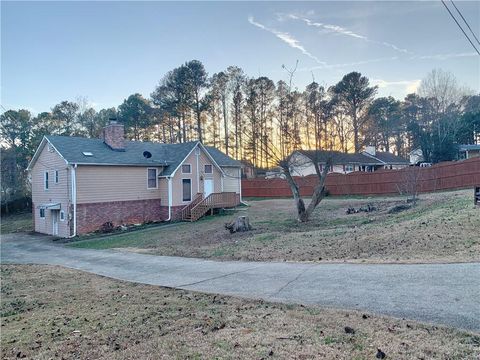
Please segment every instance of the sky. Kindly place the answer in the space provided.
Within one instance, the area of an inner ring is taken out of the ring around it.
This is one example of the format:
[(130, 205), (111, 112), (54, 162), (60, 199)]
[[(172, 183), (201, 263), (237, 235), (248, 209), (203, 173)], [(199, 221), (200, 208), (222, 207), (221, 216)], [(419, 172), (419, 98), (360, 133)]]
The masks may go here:
[[(298, 66), (293, 79), (293, 84), (301, 90), (313, 80), (325, 86), (334, 85), (348, 72), (358, 71), (369, 78), (371, 83), (379, 86), (379, 96), (393, 96), (401, 100), (407, 93), (414, 92), (428, 72), (435, 68), (453, 72), (460, 84), (480, 93), (480, 59), (452, 19), (440, 1), (404, 2), (383, 1), (367, 2), (94, 2), (9, 2), (1, 1), (1, 102), (3, 109), (27, 109), (34, 113), (48, 111), (58, 102), (85, 97), (95, 109), (118, 106), (131, 94), (138, 92), (148, 97), (168, 71), (193, 58), (202, 61), (210, 75), (232, 65), (240, 66), (249, 77), (267, 76), (275, 81), (288, 79), (288, 74), (282, 67), (294, 68), (298, 59)], [(480, 31), (480, 1), (455, 1), (478, 38)]]

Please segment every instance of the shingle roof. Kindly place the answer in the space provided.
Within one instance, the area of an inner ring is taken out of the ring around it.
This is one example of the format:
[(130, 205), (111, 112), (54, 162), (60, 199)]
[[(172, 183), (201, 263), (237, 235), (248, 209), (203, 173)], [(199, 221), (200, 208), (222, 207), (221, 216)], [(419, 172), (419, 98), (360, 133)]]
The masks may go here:
[(309, 150), (300, 150), (299, 152), (314, 160), (325, 163), (330, 156), (332, 157), (333, 164), (357, 164), (370, 165), (395, 164), (409, 164), (409, 162), (402, 158), (388, 152), (376, 152), (375, 156), (369, 155), (362, 153), (344, 153), (337, 151)]
[(219, 166), (231, 166), (238, 167), (242, 166), (241, 162), (236, 160), (225, 154), (216, 148), (211, 146), (205, 146), (208, 152)]
[(405, 164), (409, 164), (409, 161), (401, 157), (400, 157), (388, 152), (382, 152), (376, 151), (374, 157), (388, 164), (401, 164), (401, 165)]
[[(118, 165), (141, 166), (166, 166), (161, 175), (168, 176), (174, 171), (197, 144), (199, 142), (189, 142), (177, 144), (167, 144), (148, 142), (125, 141), (125, 151), (117, 151), (113, 150), (100, 139), (96, 139), (77, 137), (55, 136), (46, 136), (47, 139), (69, 163), (100, 165)], [(216, 149), (208, 148), (207, 150), (211, 156), (220, 167), (230, 161), (231, 166), (238, 166), (235, 161)], [(150, 159), (144, 156), (145, 150), (151, 154)], [(93, 156), (85, 156), (82, 152), (91, 152)]]
[(312, 160), (317, 160), (315, 161), (326, 163), (331, 156), (333, 164), (359, 164), (374, 165), (378, 165), (382, 164), (379, 160), (369, 157), (360, 153), (344, 153), (337, 151), (310, 150), (309, 150), (300, 150), (299, 152), (310, 158)]

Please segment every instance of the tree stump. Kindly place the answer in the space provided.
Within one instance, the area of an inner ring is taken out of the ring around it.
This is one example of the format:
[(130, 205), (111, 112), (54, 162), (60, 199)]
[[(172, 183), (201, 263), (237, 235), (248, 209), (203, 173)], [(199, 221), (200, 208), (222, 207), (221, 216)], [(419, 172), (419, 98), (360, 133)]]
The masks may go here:
[(252, 230), (252, 226), (250, 225), (249, 218), (248, 216), (241, 216), (237, 217), (234, 221), (225, 224), (225, 228), (231, 232), (229, 233), (243, 232)]

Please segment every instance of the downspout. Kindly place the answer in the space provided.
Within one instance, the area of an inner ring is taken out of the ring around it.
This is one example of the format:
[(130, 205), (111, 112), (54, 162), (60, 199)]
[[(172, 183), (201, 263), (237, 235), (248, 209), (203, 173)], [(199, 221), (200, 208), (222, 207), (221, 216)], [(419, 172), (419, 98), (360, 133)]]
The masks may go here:
[(77, 164), (74, 164), (72, 167), (71, 183), (72, 191), (73, 214), (73, 234), (69, 237), (75, 237), (77, 234), (77, 199), (76, 178), (76, 172)]
[(171, 217), (172, 197), (172, 181), (171, 177), (166, 178), (168, 179), (168, 219), (164, 220), (167, 221), (171, 221)]
[(197, 193), (200, 193), (200, 176), (199, 161), (200, 149), (197, 147), (195, 150), (196, 156), (196, 160), (197, 184)]

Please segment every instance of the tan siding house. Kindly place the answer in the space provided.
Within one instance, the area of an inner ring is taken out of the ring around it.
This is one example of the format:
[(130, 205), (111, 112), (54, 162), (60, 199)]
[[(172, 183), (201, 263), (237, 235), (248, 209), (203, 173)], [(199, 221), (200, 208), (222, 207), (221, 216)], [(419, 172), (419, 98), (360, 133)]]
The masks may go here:
[(71, 172), (66, 162), (52, 146), (45, 146), (39, 155), (36, 166), (31, 170), (32, 192), (33, 214), (34, 225), (35, 231), (65, 237), (70, 236), (69, 221), (70, 212), (71, 176)]
[(125, 141), (123, 137), (123, 125), (113, 123), (104, 128), (103, 139), (90, 139), (74, 137), (48, 136), (43, 139), (28, 168), (31, 175), (35, 231), (62, 237), (69, 237), (119, 225), (158, 221), (181, 220), (188, 209), (214, 195), (221, 201), (223, 207), (227, 203), (235, 207), (241, 200), (240, 164), (214, 148), (204, 146), (199, 142), (179, 144), (165, 144)]

